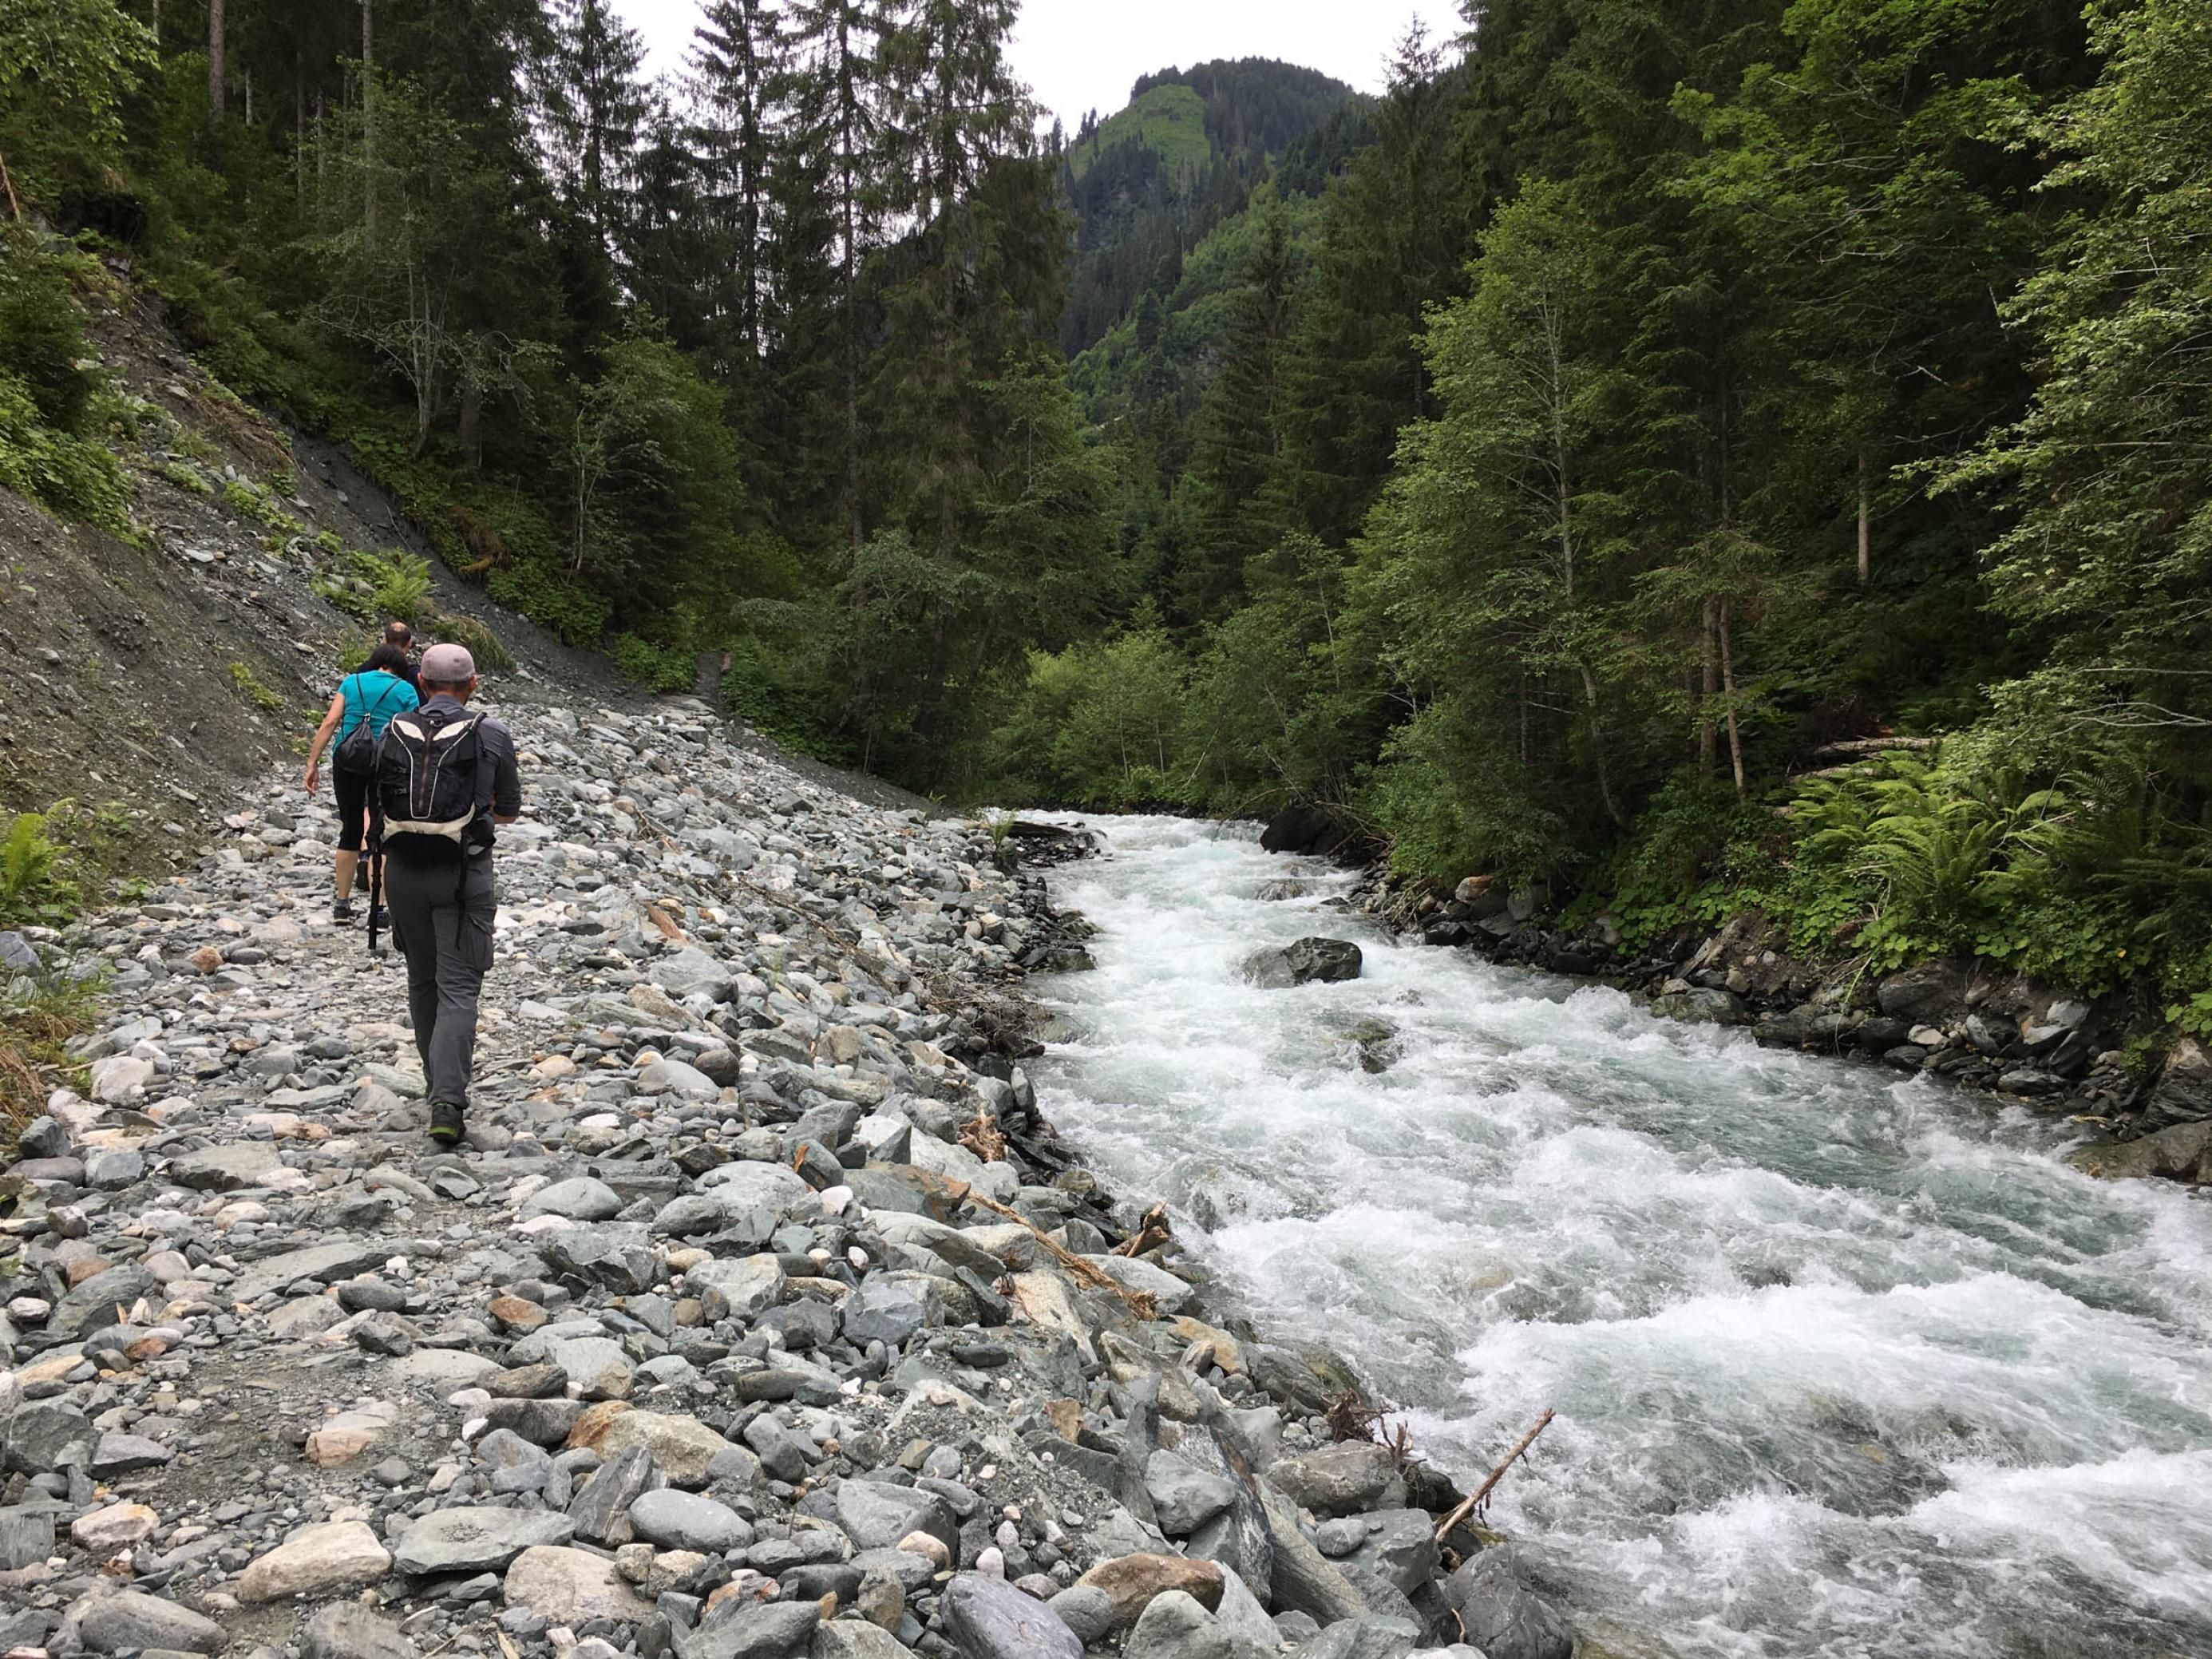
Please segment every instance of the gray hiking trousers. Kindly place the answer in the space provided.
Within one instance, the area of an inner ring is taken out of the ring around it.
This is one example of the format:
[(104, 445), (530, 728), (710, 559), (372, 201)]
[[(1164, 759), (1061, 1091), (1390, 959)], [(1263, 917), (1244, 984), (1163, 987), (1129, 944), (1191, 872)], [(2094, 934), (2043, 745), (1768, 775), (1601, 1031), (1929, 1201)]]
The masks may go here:
[(406, 959), (410, 1012), (428, 1084), (428, 1099), (466, 1108), (471, 1076), (481, 987), (493, 957), (493, 927), (496, 907), (491, 857), (489, 852), (455, 863), (404, 864), (396, 858), (387, 860), (384, 885), (393, 941)]

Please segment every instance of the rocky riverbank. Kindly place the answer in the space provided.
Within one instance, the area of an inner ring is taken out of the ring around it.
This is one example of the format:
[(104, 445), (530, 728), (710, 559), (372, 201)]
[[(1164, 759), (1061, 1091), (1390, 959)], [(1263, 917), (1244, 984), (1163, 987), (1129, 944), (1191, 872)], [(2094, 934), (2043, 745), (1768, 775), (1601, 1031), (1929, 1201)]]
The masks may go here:
[(2118, 1042), (2120, 1008), (1965, 960), (1929, 961), (1887, 975), (1865, 973), (1858, 964), (1809, 962), (1790, 953), (1783, 931), (1761, 914), (1738, 915), (1716, 932), (1680, 932), (1634, 949), (1606, 919), (1577, 929), (1564, 927), (1541, 890), (1512, 892), (1477, 877), (1447, 897), (1372, 870), (1352, 902), (1402, 933), (1434, 946), (1469, 950), (1497, 961), (1600, 980), (1626, 990), (1659, 1015), (1743, 1028), (1762, 1043), (1859, 1060), (1906, 1073), (1925, 1073), (2088, 1125), (2100, 1137), (2071, 1155), (2076, 1164), (2098, 1176), (2163, 1176), (2212, 1183), (2212, 1053), (2194, 1037), (2176, 1034), (2148, 1077), (2131, 1076)]
[(499, 939), (466, 1150), (431, 1147), (396, 963), (327, 920), (328, 811), (278, 773), (252, 780), (210, 851), (137, 904), (23, 940), (47, 973), (105, 972), (106, 1018), (0, 1178), (0, 1649), (19, 1656), (213, 1653), (387, 1659), (442, 1653), (696, 1659), (1062, 1659), (1117, 1650), (1132, 1659), (1383, 1659), (1466, 1643), (1497, 1659), (1567, 1659), (1573, 1640), (1508, 1549), (1472, 1527), (1435, 1535), (1460, 1495), (1440, 1473), (1381, 1443), (1344, 1362), (1321, 1348), (1273, 1343), (1217, 1305), (1161, 1229), (1144, 1227), (1055, 1146), (1020, 1063), (1030, 1046), (1019, 974), (1080, 950), (1030, 875), (977, 826), (871, 806), (746, 747), (700, 704), (620, 708), (514, 676), (492, 708), (517, 729), (530, 808), (501, 842)]

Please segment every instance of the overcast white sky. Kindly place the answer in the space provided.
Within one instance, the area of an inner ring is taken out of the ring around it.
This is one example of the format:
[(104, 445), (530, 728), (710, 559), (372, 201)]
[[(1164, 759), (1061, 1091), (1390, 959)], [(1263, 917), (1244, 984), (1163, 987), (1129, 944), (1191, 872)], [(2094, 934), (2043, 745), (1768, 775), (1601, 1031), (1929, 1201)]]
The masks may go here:
[[(1025, 0), (1012, 54), (1016, 67), (1048, 111), (1060, 116), (1072, 131), (1089, 108), (1109, 115), (1123, 106), (1137, 76), (1169, 66), (1185, 67), (1218, 58), (1267, 57), (1318, 69), (1366, 91), (1381, 90), (1385, 61), (1417, 15), (1437, 40), (1448, 40), (1462, 27), (1456, 0)], [(674, 70), (682, 60), (697, 17), (697, 0), (616, 0), (620, 9), (647, 40), (654, 71)]]

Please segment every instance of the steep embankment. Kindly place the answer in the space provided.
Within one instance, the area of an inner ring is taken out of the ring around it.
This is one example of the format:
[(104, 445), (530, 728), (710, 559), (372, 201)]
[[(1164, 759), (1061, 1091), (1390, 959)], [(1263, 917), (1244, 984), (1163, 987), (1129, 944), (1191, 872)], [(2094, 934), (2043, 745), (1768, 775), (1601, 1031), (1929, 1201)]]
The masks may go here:
[[(281, 759), (299, 754), (341, 671), (355, 663), (393, 600), (417, 617), (421, 635), (480, 642), (482, 628), (516, 661), (515, 676), (627, 707), (644, 706), (602, 656), (571, 648), (443, 570), (417, 532), (337, 447), (289, 431), (247, 407), (175, 345), (151, 296), (120, 284), (87, 315), (103, 380), (134, 405), (131, 436), (115, 446), (133, 492), (131, 539), (52, 520), (15, 495), (0, 490), (0, 540), (8, 601), (0, 610), (0, 810), (46, 811), (60, 800), (99, 815), (123, 865), (140, 872), (175, 868), (196, 857), (214, 830), (217, 804)], [(906, 792), (793, 759), (792, 765), (882, 805), (927, 806)], [(417, 592), (392, 593), (379, 556), (395, 550), (426, 561)]]

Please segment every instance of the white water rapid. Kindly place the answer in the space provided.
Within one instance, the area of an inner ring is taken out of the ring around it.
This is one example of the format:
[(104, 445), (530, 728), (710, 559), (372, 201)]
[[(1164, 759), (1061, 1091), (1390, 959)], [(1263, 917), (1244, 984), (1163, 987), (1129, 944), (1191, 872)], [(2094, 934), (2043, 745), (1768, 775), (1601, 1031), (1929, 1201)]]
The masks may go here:
[[(1041, 994), (1065, 1018), (1039, 1078), (1047, 1114), (1127, 1195), (1169, 1200), (1182, 1237), (1265, 1332), (1327, 1340), (1405, 1411), (1419, 1446), (1466, 1485), (1550, 1405), (1559, 1416), (1490, 1511), (1612, 1651), (1774, 1659), (2082, 1659), (2212, 1653), (2212, 1208), (2174, 1185), (2094, 1182), (2057, 1162), (2065, 1124), (1871, 1067), (1759, 1048), (1741, 1034), (1648, 1018), (1620, 994), (1390, 940), (1370, 921), (1322, 908), (1347, 879), (1319, 864), (1267, 855), (1246, 831), (1170, 819), (1097, 818), (1108, 855), (1055, 872), (1054, 896), (1097, 923), (1097, 970), (1044, 981)], [(1357, 981), (1262, 991), (1237, 978), (1248, 952), (1309, 934), (1356, 939), (1367, 955)], [(1348, 1028), (1370, 1017), (1395, 1025), (1396, 1059), (1379, 1075), (1360, 1070)], [(1263, 883), (1300, 876), (1311, 896), (1261, 902)]]

